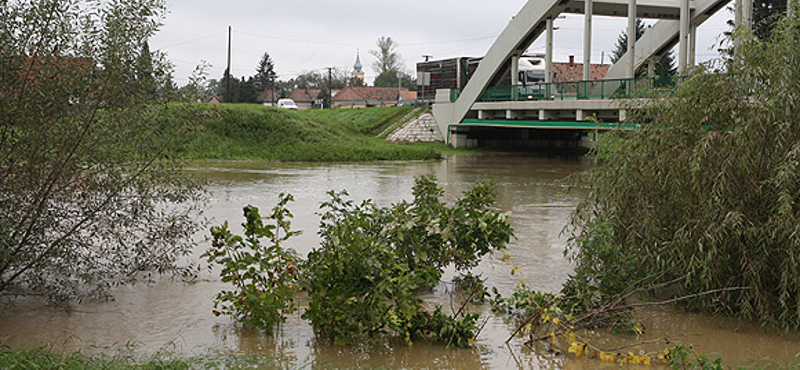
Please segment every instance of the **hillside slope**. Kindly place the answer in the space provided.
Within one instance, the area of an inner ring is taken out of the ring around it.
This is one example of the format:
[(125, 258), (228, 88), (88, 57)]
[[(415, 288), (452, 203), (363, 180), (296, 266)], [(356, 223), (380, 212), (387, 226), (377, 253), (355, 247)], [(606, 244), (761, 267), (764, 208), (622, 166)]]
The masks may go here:
[(209, 109), (206, 121), (197, 125), (195, 133), (185, 146), (184, 156), (188, 159), (211, 159), (320, 162), (327, 161), (419, 160), (440, 158), (443, 145), (415, 145), (391, 143), (369, 135), (403, 116), (409, 108), (377, 108), (346, 110), (310, 111), (293, 111), (248, 104), (227, 104), (215, 106), (205, 105), (201, 109)]

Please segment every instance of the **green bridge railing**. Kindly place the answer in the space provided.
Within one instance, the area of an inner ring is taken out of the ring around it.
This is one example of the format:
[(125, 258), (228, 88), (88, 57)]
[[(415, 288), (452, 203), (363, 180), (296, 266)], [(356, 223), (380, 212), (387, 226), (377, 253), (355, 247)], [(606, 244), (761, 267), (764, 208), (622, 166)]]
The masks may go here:
[[(488, 88), (479, 100), (484, 102), (501, 101), (559, 100), (566, 99), (577, 99), (598, 98), (603, 99), (641, 97), (657, 95), (667, 95), (671, 94), (676, 84), (683, 81), (686, 77), (680, 76), (668, 77), (638, 78), (583, 81), (544, 83), (538, 83), (523, 85), (493, 86)], [(462, 89), (451, 89), (451, 102), (457, 101)]]

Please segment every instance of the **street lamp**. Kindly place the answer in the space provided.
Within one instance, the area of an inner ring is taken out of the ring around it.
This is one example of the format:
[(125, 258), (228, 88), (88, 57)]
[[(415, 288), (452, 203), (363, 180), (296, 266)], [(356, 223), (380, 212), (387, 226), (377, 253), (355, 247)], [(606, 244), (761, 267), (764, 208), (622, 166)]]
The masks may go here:
[(398, 87), (398, 101), (397, 106), (399, 107), (401, 103), (402, 99), (401, 79), (402, 73), (399, 71), (397, 71)]

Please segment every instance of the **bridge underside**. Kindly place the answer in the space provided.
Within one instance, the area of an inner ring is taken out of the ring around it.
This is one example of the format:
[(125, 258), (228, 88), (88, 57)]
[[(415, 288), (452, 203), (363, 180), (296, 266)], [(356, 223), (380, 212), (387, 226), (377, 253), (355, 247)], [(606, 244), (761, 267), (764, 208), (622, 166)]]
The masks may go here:
[[(609, 99), (595, 100), (579, 100), (550, 100), (528, 101), (475, 102), (470, 112), (461, 123), (485, 120), (518, 120), (539, 122), (542, 127), (548, 127), (548, 121), (575, 121), (576, 126), (580, 127), (585, 123), (587, 118), (595, 117), (604, 122), (620, 122), (620, 109), (618, 101)], [(513, 126), (513, 122), (508, 123)]]
[[(552, 20), (562, 13), (583, 13), (589, 0), (529, 0), (509, 24), (487, 53), (456, 100), (451, 102), (449, 89), (437, 91), (436, 103), (433, 107), (433, 113), (444, 135), (455, 135), (493, 121), (512, 121), (504, 125), (494, 124), (500, 127), (516, 127), (514, 121), (539, 122), (538, 126), (547, 126), (549, 122), (573, 122), (579, 126), (579, 122), (595, 116), (601, 121), (614, 123), (622, 121), (624, 114), (615, 100), (606, 98), (524, 101), (488, 102), (479, 101), (488, 88), (498, 85), (501, 79), (509, 73), (515, 56), (522, 55), (538, 37), (548, 30), (552, 33)], [(686, 33), (680, 25), (694, 29), (727, 4), (728, 0), (591, 0), (593, 15), (627, 16), (629, 7), (634, 2), (637, 18), (656, 18), (660, 19), (637, 40), (634, 55), (625, 54), (610, 68), (603, 80), (610, 80), (633, 77), (629, 71), (637, 69), (654, 56), (659, 56), (673, 48)], [(681, 22), (681, 4), (689, 15)], [(538, 124), (527, 124), (532, 128)], [(457, 140), (452, 143), (458, 146)]]
[(598, 132), (607, 130), (626, 129), (635, 129), (641, 126), (634, 124), (620, 124), (620, 110), (615, 101), (607, 100), (584, 100), (572, 103), (561, 101), (539, 101), (481, 102), (474, 105), (477, 118), (466, 118), (459, 124), (449, 126), (450, 139), (449, 144), (455, 147), (488, 147), (511, 148), (528, 148), (552, 150), (583, 148), (592, 148), (596, 143)]

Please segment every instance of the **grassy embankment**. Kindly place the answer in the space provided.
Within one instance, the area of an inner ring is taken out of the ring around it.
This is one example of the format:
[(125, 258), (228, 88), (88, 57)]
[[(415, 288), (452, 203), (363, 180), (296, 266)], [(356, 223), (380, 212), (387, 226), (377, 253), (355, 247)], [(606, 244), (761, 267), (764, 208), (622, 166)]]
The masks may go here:
[(37, 369), (70, 370), (179, 370), (198, 369), (250, 369), (254, 368), (267, 369), (285, 369), (289, 367), (272, 359), (212, 353), (201, 356), (188, 356), (166, 353), (162, 353), (149, 356), (139, 356), (132, 350), (123, 351), (116, 355), (97, 354), (91, 355), (78, 352), (67, 354), (61, 354), (45, 349), (23, 349), (21, 350), (0, 350), (0, 369)]
[(443, 154), (453, 153), (451, 149), (441, 143), (423, 144), (407, 144), (391, 143), (376, 137), (382, 130), (411, 112), (412, 107), (395, 107), (358, 109), (293, 111), (248, 104), (225, 104), (217, 106), (204, 106), (212, 111), (207, 120), (197, 126), (195, 135), (186, 145), (184, 155), (186, 159), (207, 159), (273, 161), (297, 161), (320, 162), (392, 160), (423, 160), (441, 158)]
[[(47, 369), (70, 370), (171, 370), (206, 369), (291, 369), (309, 367), (304, 365), (295, 365), (272, 358), (212, 353), (200, 356), (188, 356), (165, 353), (158, 354), (147, 357), (138, 356), (131, 351), (124, 351), (117, 355), (89, 355), (80, 353), (60, 354), (44, 349), (33, 349), (29, 350), (0, 350), (0, 369)], [(754, 370), (800, 370), (800, 360), (787, 365), (778, 365), (766, 360), (760, 365), (740, 367), (720, 366), (725, 369)], [(720, 368), (709, 360), (706, 365), (700, 365), (691, 368), (700, 370)], [(336, 368), (323, 364), (314, 364), (313, 368)], [(625, 368), (636, 368), (636, 365), (630, 365)]]

